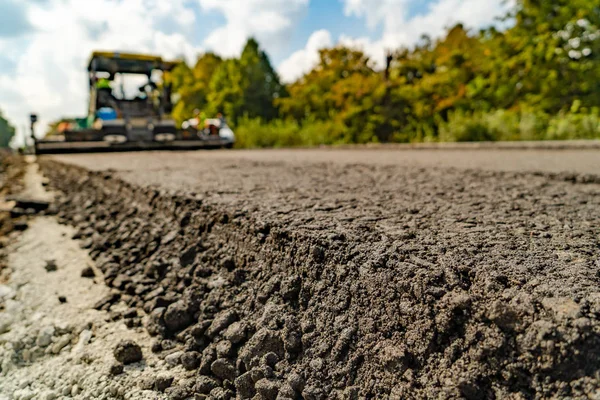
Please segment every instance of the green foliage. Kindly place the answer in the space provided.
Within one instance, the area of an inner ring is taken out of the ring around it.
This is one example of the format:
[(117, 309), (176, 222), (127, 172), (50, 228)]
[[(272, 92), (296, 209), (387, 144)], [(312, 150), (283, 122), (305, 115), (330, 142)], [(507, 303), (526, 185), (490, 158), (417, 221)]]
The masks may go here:
[(518, 138), (514, 139), (527, 140), (541, 140), (545, 138), (546, 133), (550, 119), (549, 115), (539, 111), (529, 110), (531, 111), (525, 111), (521, 113), (517, 129), (518, 134)]
[(362, 51), (341, 46), (321, 50), (318, 64), (301, 78), (284, 87), (258, 43), (250, 38), (239, 59), (222, 60), (213, 54), (204, 54), (193, 68), (183, 65), (172, 72), (174, 88), (182, 100), (176, 105), (174, 114), (179, 122), (191, 117), (196, 107), (209, 114), (221, 112), (234, 123), (239, 147), (311, 146), (325, 144), (384, 142), (531, 140), (598, 138), (598, 107), (600, 100), (600, 6), (587, 0), (559, 0), (555, 1), (517, 0), (514, 7), (506, 17), (506, 29), (500, 31), (493, 28), (479, 32), (467, 31), (461, 23), (451, 28), (444, 37), (435, 41), (425, 36), (413, 49), (402, 48), (394, 52), (385, 71), (377, 68)]
[(495, 132), (491, 130), (485, 115), (478, 113), (471, 114), (459, 111), (449, 113), (448, 122), (441, 122), (439, 128), (439, 137), (441, 142), (462, 142), (485, 141), (493, 141), (497, 140)]
[(300, 123), (290, 119), (286, 120), (278, 119), (268, 122), (263, 121), (259, 118), (248, 118), (246, 117), (241, 119), (239, 124), (236, 128), (236, 146), (240, 148), (292, 147), (325, 145), (349, 143), (346, 139), (346, 131), (342, 130), (333, 122), (309, 120), (305, 120)]
[(4, 118), (0, 110), (0, 148), (5, 148), (9, 147), (11, 141), (14, 136), (15, 132), (15, 128), (9, 123), (9, 121)]
[(244, 116), (269, 120), (278, 116), (278, 111), (274, 100), (285, 94), (285, 89), (281, 83), (266, 54), (254, 39), (249, 39), (239, 59), (232, 59), (224, 60), (212, 53), (206, 53), (200, 56), (192, 69), (185, 63), (180, 64), (168, 75), (175, 94), (179, 99), (173, 110), (173, 116), (179, 124), (188, 119), (193, 117), (196, 109), (208, 116), (213, 116), (220, 112), (227, 116), (229, 120), (235, 122), (240, 118)]
[(562, 112), (555, 116), (550, 116), (540, 112), (513, 112), (501, 110), (487, 114), (483, 113), (467, 113), (457, 112), (451, 114), (448, 121), (440, 123), (440, 141), (457, 142), (465, 141), (532, 140), (565, 140), (588, 139), (600, 139), (600, 115), (596, 108), (592, 112), (583, 114), (578, 112)]
[(381, 74), (373, 69), (368, 58), (362, 52), (342, 47), (321, 50), (319, 65), (297, 82), (288, 87), (289, 96), (276, 102), (280, 107), (282, 117), (302, 121), (306, 120), (317, 121), (333, 121), (338, 128), (335, 132), (344, 136), (337, 139), (340, 143), (352, 143), (385, 142), (391, 140), (395, 128), (401, 126), (397, 118), (403, 116), (404, 103), (402, 98), (391, 96), (392, 91), (399, 87), (384, 80)]
[(222, 65), (223, 61), (220, 57), (212, 53), (206, 53), (198, 57), (197, 61), (193, 69), (184, 63), (179, 64), (169, 75), (170, 80), (174, 91), (179, 99), (173, 110), (173, 116), (179, 124), (192, 117), (195, 109), (203, 110), (207, 108), (208, 104), (207, 96), (211, 92), (210, 85), (216, 70)]
[[(284, 94), (284, 89), (275, 71), (271, 65), (267, 54), (259, 48), (259, 44), (254, 39), (250, 39), (247, 43), (241, 55), (239, 62), (242, 78), (242, 87), (243, 95), (242, 99), (244, 106), (241, 113), (250, 117), (257, 117), (269, 120), (278, 116), (278, 110), (273, 102)], [(241, 114), (231, 116), (234, 120)]]
[(266, 123), (259, 118), (245, 118), (240, 119), (240, 123), (236, 129), (236, 146), (243, 148), (283, 147), (288, 147), (302, 145), (299, 141), (299, 127), (297, 123), (293, 121), (276, 120), (271, 123)]
[(229, 118), (235, 121), (243, 114), (244, 108), (244, 93), (243, 82), (244, 78), (238, 60), (233, 59), (231, 60), (226, 60), (215, 72), (210, 82), (210, 91), (207, 98), (208, 106), (208, 112), (213, 115), (219, 112), (221, 112)]
[(569, 113), (562, 114), (550, 120), (549, 125), (545, 139), (554, 140), (577, 139), (600, 139), (600, 118), (597, 109), (594, 112), (589, 114)]

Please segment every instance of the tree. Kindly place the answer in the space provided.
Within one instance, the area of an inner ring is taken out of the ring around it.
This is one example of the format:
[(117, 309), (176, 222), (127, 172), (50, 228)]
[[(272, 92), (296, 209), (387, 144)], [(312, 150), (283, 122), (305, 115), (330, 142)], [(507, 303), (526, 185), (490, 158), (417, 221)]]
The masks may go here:
[(208, 106), (208, 96), (210, 92), (210, 83), (216, 71), (223, 62), (221, 58), (213, 53), (209, 52), (199, 56), (194, 67), (190, 68), (187, 64), (183, 63), (179, 65), (171, 72), (170, 77), (173, 87), (173, 91), (178, 95), (179, 99), (173, 110), (173, 115), (176, 121), (180, 123), (192, 117), (194, 109), (205, 110)]
[(518, 78), (517, 84), (522, 99), (528, 104), (545, 111), (554, 112), (571, 107), (574, 101), (580, 101), (585, 107), (598, 106), (600, 98), (600, 73), (597, 67), (600, 54), (600, 8), (597, 3), (584, 0), (560, 0), (556, 1), (526, 0), (519, 0), (513, 14), (515, 25), (503, 35), (508, 48), (507, 64), (511, 66), (511, 75)]
[(215, 114), (219, 112), (223, 113), (229, 119), (235, 122), (239, 118), (243, 116), (245, 108), (244, 95), (244, 80), (238, 59), (230, 59), (222, 63), (216, 71), (210, 82), (210, 91), (208, 97), (208, 109), (210, 113)]
[(272, 66), (266, 53), (260, 49), (258, 42), (254, 39), (249, 39), (244, 48), (240, 58), (239, 64), (243, 78), (244, 99), (243, 100), (245, 104), (244, 113), (251, 117), (259, 117), (268, 120), (270, 120), (278, 116), (278, 111), (274, 101), (284, 95), (284, 89), (277, 74)]
[(249, 39), (242, 52), (240, 59), (226, 60), (215, 72), (210, 84), (209, 109), (213, 113), (222, 112), (231, 120), (236, 121), (243, 116), (270, 120), (278, 116), (278, 110), (273, 101), (284, 95), (285, 91), (265, 52), (261, 50), (255, 39)]
[(15, 134), (15, 128), (11, 125), (7, 119), (6, 120), (0, 110), (0, 148), (7, 148), (10, 144), (11, 141)]
[(399, 93), (400, 82), (388, 75), (389, 70), (377, 71), (371, 66), (369, 58), (361, 51), (342, 46), (320, 50), (320, 60), (318, 66), (287, 88), (291, 96), (277, 100), (283, 116), (295, 120), (300, 123), (315, 121), (333, 121), (337, 128), (333, 130), (337, 136), (330, 138), (332, 142), (363, 143), (375, 141), (384, 142), (390, 141), (406, 122), (405, 110), (406, 106), (403, 96)]
[[(347, 79), (358, 79), (376, 74), (374, 70), (369, 66), (369, 59), (363, 52), (345, 47), (339, 46), (334, 48), (320, 50), (320, 61), (316, 67), (288, 87), (289, 96), (276, 101), (284, 117), (289, 117), (301, 121), (307, 118), (322, 120), (333, 118), (339, 109), (337, 107), (344, 102), (343, 95), (353, 97), (351, 93), (342, 94), (342, 93), (333, 94), (332, 90), (338, 83)], [(343, 106), (350, 104), (346, 102)]]

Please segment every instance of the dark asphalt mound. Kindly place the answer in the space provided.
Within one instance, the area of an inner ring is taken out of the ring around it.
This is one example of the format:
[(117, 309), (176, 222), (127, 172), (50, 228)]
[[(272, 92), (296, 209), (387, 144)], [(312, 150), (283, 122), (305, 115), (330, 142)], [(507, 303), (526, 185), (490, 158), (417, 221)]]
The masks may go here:
[[(449, 171), (402, 171), (398, 176), (420, 173), (423, 181), (402, 187), (402, 223), (395, 234), (384, 234), (364, 222), (342, 232), (332, 225), (314, 233), (276, 220), (265, 220), (242, 207), (232, 209), (204, 201), (200, 196), (136, 187), (107, 172), (93, 172), (43, 159), (43, 171), (64, 194), (59, 205), (61, 219), (76, 226), (83, 246), (88, 247), (115, 293), (97, 307), (108, 309), (119, 299), (141, 312), (128, 315), (131, 327), (141, 323), (158, 339), (152, 350), (172, 355), (187, 369), (198, 371), (194, 377), (165, 390), (175, 399), (211, 394), (211, 398), (303, 399), (354, 398), (481, 398), (588, 397), (600, 391), (600, 272), (598, 229), (600, 225), (600, 185), (542, 175)], [(355, 196), (368, 196), (373, 187), (356, 188)]]

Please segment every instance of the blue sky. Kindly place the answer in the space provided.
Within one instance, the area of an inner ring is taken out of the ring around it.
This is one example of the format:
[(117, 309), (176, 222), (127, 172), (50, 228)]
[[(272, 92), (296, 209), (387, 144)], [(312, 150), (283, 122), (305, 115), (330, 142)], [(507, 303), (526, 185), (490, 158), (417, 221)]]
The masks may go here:
[(211, 0), (0, 0), (0, 109), (20, 130), (26, 123), (28, 114), (34, 110), (41, 116), (40, 136), (46, 123), (61, 116), (83, 115), (86, 109), (87, 95), (85, 65), (91, 50), (114, 50), (156, 53), (168, 58), (183, 56), (191, 62), (202, 52), (213, 51), (225, 57), (237, 56), (249, 36), (255, 37), (267, 52), (283, 80), (289, 82), (299, 78), (317, 63), (319, 49), (340, 44), (361, 48), (377, 65), (383, 59), (386, 49), (413, 45), (424, 33), (436, 38), (442, 35), (447, 27), (462, 21), (467, 27), (478, 28), (492, 24), (516, 0), (509, 0), (508, 5), (501, 0)]
[[(377, 29), (369, 29), (360, 18), (353, 16), (345, 16), (343, 11), (344, 7), (343, 3), (338, 0), (323, 0), (311, 2), (307, 13), (293, 37), (290, 47), (292, 49), (298, 49), (303, 47), (312, 33), (316, 31), (324, 29), (329, 31), (334, 38), (350, 32), (357, 37), (369, 37), (374, 38), (381, 32), (381, 28)], [(274, 62), (279, 63), (290, 54), (274, 57)]]
[[(303, 48), (313, 32), (324, 29), (329, 30), (334, 37), (338, 37), (349, 32), (361, 37), (376, 37), (382, 29), (369, 29), (358, 16), (344, 16), (344, 3), (339, 0), (319, 0), (309, 2), (298, 21), (297, 27), (292, 31), (286, 47), (282, 49), (271, 49), (270, 54), (273, 63), (277, 65), (285, 60), (295, 50)], [(196, 16), (202, 23), (195, 25), (193, 36), (201, 43), (203, 38), (209, 35), (211, 31), (226, 23), (226, 19), (220, 12), (203, 10), (199, 7), (193, 7)], [(188, 4), (194, 4), (193, 0), (189, 0)]]
[[(292, 32), (288, 48), (281, 51), (275, 51), (270, 54), (274, 64), (278, 64), (284, 61), (293, 51), (303, 47), (313, 32), (324, 29), (329, 31), (334, 38), (350, 34), (357, 37), (368, 37), (373, 40), (380, 36), (383, 30), (383, 25), (372, 28), (367, 27), (362, 18), (354, 15), (348, 16), (344, 14), (344, 2), (340, 0), (320, 0), (310, 2), (306, 11), (299, 22), (297, 29)], [(206, 21), (201, 24), (197, 24), (194, 29), (194, 37), (199, 38), (207, 36), (214, 29), (224, 24), (226, 20), (220, 13), (213, 11), (204, 11), (199, 7), (193, 7), (199, 20)], [(409, 17), (426, 13), (429, 6), (434, 0), (424, 0), (408, 2)], [(188, 2), (193, 5), (193, 0)]]

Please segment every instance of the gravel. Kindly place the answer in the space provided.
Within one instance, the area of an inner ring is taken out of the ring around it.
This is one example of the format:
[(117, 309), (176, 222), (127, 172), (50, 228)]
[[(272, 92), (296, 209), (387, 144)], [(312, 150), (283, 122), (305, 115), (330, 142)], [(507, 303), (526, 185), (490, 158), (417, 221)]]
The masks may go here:
[(46, 263), (45, 267), (44, 267), (47, 272), (54, 272), (58, 270), (55, 260), (47, 260)]
[[(144, 400), (166, 399), (165, 394), (153, 391), (144, 391), (137, 388), (136, 382), (146, 376), (153, 378), (167, 370), (149, 350), (152, 339), (146, 333), (129, 330), (120, 322), (111, 320), (106, 311), (96, 311), (91, 307), (110, 290), (79, 276), (79, 270), (88, 260), (88, 255), (70, 238), (72, 230), (47, 217), (36, 217), (30, 224), (30, 230), (14, 238), (14, 244), (0, 251), (7, 253), (7, 267), (11, 269), (10, 280), (3, 286), (12, 290), (0, 291), (10, 298), (6, 301), (4, 310), (0, 312), (0, 325), (5, 326), (4, 332), (0, 333), (0, 399), (8, 398), (57, 399), (67, 396), (79, 399), (108, 399), (107, 382), (121, 383), (123, 395), (127, 394), (128, 398)], [(144, 346), (146, 355), (146, 366), (126, 366), (116, 363), (111, 351), (124, 337)], [(46, 274), (43, 269), (45, 261), (41, 256), (53, 253), (61, 268), (51, 274)], [(61, 305), (56, 295), (56, 291), (64, 292), (72, 300)]]
[(116, 360), (126, 365), (137, 362), (142, 360), (143, 356), (142, 351), (139, 345), (133, 341), (129, 340), (125, 340), (118, 343), (114, 350), (114, 355)]
[[(135, 383), (144, 377), (153, 378), (166, 370), (157, 357), (147, 356), (144, 365), (135, 364), (125, 367), (123, 373), (117, 376), (110, 375), (110, 367), (114, 360), (111, 350), (121, 340), (130, 339), (141, 345), (146, 353), (152, 340), (145, 332), (128, 330), (122, 323), (110, 320), (108, 312), (92, 310), (92, 306), (110, 290), (80, 276), (82, 266), (93, 265), (88, 253), (80, 248), (79, 244), (71, 239), (75, 231), (71, 228), (59, 225), (54, 217), (32, 216), (27, 221), (28, 231), (9, 233), (7, 244), (0, 249), (1, 270), (0, 300), (0, 399), (109, 399), (109, 380), (115, 384), (115, 393), (123, 398), (144, 400), (167, 399), (163, 393), (140, 390)], [(23, 180), (27, 198), (40, 198), (51, 201), (50, 196), (44, 192), (34, 164), (30, 164)], [(48, 260), (61, 267), (47, 274), (44, 268)], [(114, 304), (115, 310), (127, 310), (125, 304)]]
[(95, 277), (95, 273), (92, 267), (88, 266), (81, 271), (81, 277), (88, 278), (93, 278)]

